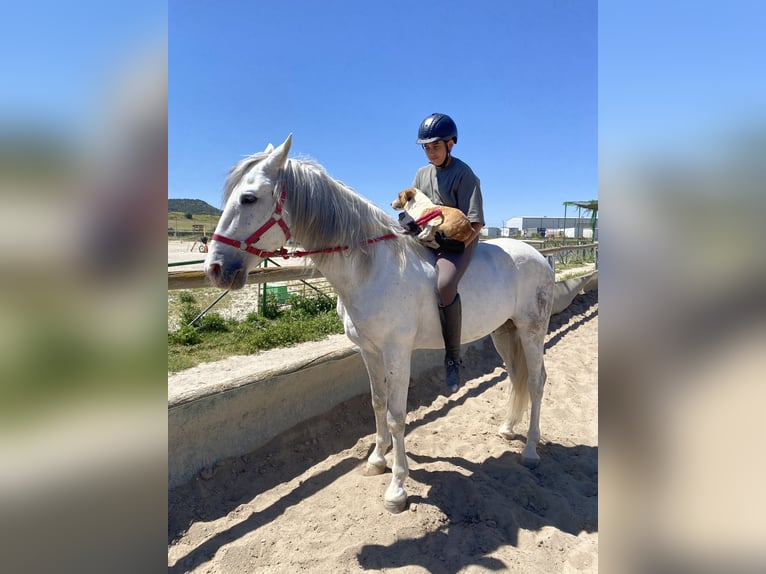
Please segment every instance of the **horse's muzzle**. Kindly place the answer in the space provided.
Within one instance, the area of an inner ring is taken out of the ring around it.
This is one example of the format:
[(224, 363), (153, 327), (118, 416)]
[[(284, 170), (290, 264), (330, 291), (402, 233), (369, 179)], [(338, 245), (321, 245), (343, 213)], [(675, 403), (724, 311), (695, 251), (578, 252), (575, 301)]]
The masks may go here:
[(221, 264), (214, 262), (205, 266), (205, 274), (215, 287), (234, 290), (240, 289), (245, 285), (247, 278), (247, 274), (242, 267), (226, 271)]

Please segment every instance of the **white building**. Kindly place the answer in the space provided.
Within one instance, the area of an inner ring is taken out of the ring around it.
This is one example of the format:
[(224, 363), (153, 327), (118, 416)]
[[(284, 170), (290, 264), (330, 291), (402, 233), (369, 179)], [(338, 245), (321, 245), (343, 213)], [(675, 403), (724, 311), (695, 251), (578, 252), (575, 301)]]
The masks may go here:
[[(593, 239), (590, 217), (565, 217), (529, 216), (517, 216), (504, 221), (503, 226), (503, 235), (507, 234), (511, 236), (515, 235), (514, 230), (523, 237), (543, 236), (548, 237), (561, 237)], [(596, 240), (598, 237), (598, 220), (596, 226)]]
[(486, 237), (493, 238), (501, 236), (501, 229), (497, 227), (483, 227), (480, 232), (481, 237)]

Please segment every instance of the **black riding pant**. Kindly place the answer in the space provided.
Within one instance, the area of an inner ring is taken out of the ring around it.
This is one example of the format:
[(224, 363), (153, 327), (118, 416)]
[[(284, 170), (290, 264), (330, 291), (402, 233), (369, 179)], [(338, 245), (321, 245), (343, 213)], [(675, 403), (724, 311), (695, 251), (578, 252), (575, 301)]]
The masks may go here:
[(442, 306), (449, 306), (454, 300), (458, 293), (458, 285), (460, 280), (464, 274), (472, 258), (476, 247), (479, 241), (478, 237), (473, 241), (467, 245), (462, 253), (457, 253), (451, 252), (441, 249), (436, 251), (436, 263), (438, 275), (437, 280), (437, 285), (439, 296), (439, 304)]

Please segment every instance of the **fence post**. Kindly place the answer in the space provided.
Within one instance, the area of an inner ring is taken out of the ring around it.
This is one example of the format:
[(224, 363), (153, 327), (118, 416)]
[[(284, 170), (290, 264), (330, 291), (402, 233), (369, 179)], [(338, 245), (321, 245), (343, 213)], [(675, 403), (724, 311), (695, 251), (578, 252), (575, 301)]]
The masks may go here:
[(555, 274), (555, 256), (553, 255), (547, 255), (546, 258), (551, 268), (554, 272)]
[[(262, 298), (261, 315), (264, 315), (266, 307), (267, 291), (267, 284), (263, 282), (262, 287), (263, 291), (262, 292)], [(268, 258), (263, 260), (263, 266), (265, 269), (268, 265)]]

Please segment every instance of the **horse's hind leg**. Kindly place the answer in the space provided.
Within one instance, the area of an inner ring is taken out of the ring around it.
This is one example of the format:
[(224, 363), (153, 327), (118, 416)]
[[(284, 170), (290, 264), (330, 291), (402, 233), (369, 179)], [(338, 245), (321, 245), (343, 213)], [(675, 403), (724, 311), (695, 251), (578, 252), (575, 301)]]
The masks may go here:
[(536, 450), (540, 437), (540, 412), (544, 387), (547, 376), (544, 364), (544, 342), (547, 329), (547, 320), (543, 324), (539, 322), (523, 327), (519, 327), (519, 340), (522, 346), (527, 368), (527, 384), (531, 405), (529, 428), (525, 447), (522, 452), (521, 459), (523, 464), (528, 467), (533, 468), (538, 465), (540, 458)]
[(539, 423), (540, 409), (546, 376), (543, 359), (544, 341), (547, 328), (542, 328), (540, 324), (526, 325), (519, 327), (510, 320), (492, 334), (493, 343), (504, 361), (511, 381), (506, 412), (498, 431), (500, 435), (509, 440), (515, 437), (513, 428), (522, 418), (531, 399), (530, 423), (525, 447), (522, 453), (522, 462), (525, 466), (534, 467), (540, 462), (536, 450), (540, 436)]
[(372, 403), (375, 415), (376, 425), (376, 433), (375, 446), (368, 458), (365, 472), (368, 476), (382, 474), (386, 468), (385, 455), (391, 443), (391, 435), (387, 424), (388, 394), (382, 357), (378, 352), (367, 352), (363, 350), (362, 355), (370, 380)]

